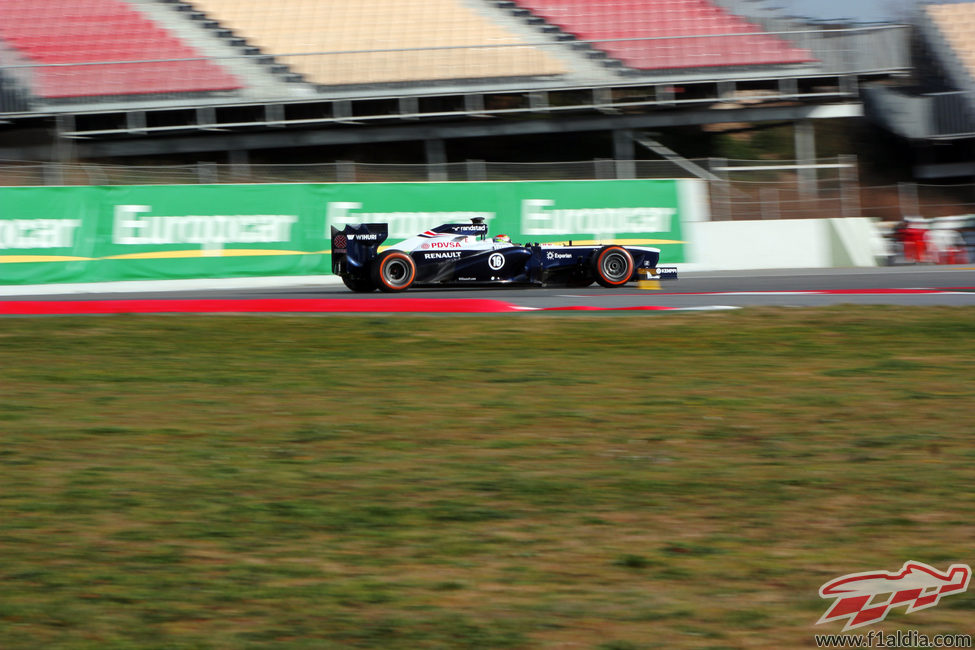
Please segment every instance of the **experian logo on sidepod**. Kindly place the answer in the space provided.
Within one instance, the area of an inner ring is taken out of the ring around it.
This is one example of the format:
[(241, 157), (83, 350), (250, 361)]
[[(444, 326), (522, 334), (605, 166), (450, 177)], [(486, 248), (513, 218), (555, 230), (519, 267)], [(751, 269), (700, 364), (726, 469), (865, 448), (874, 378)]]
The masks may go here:
[(893, 607), (906, 606), (906, 613), (936, 606), (943, 596), (964, 593), (968, 588), (971, 577), (971, 567), (965, 564), (952, 564), (945, 573), (923, 563), (914, 561), (907, 561), (898, 572), (872, 571), (843, 575), (822, 585), (819, 591), (820, 598), (836, 598), (835, 602), (820, 619), (817, 624), (846, 619), (844, 631), (883, 621)]

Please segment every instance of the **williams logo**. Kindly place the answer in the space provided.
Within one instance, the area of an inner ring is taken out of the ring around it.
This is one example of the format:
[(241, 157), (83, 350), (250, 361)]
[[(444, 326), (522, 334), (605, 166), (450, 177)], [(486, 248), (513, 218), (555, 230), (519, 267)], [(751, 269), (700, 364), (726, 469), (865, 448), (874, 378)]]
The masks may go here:
[(906, 613), (936, 606), (943, 596), (963, 593), (967, 590), (971, 576), (971, 567), (963, 564), (952, 564), (945, 573), (923, 563), (909, 560), (898, 572), (874, 571), (843, 575), (822, 585), (819, 591), (820, 598), (836, 598), (835, 602), (816, 624), (847, 619), (843, 631), (883, 621), (893, 607), (906, 606)]

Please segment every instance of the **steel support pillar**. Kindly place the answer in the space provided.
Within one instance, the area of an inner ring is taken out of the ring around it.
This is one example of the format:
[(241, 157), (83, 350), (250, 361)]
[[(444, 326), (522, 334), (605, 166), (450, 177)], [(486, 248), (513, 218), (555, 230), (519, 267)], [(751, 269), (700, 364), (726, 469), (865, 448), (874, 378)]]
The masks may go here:
[(615, 129), (613, 133), (615, 167), (616, 178), (623, 179), (631, 179), (636, 177), (636, 172), (634, 158), (635, 149), (634, 144), (634, 137), (632, 129)]
[(815, 167), (816, 161), (815, 133), (813, 121), (808, 118), (795, 122), (794, 131), (796, 157), (799, 164), (805, 166), (798, 169), (798, 182), (800, 194), (805, 198), (814, 198), (817, 194), (817, 172)]
[(444, 181), (448, 180), (448, 176), (446, 166), (447, 159), (446, 154), (445, 144), (443, 139), (426, 139), (425, 146), (426, 161), (428, 165), (428, 180), (433, 181)]

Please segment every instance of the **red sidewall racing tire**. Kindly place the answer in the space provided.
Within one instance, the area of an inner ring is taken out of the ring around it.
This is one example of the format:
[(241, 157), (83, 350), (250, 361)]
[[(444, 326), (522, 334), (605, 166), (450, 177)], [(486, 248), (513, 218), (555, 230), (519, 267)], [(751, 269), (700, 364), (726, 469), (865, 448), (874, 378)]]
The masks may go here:
[(380, 254), (373, 264), (371, 276), (374, 285), (384, 292), (395, 292), (404, 291), (412, 285), (416, 275), (416, 266), (412, 258), (406, 253), (391, 249)]
[(634, 276), (635, 268), (633, 257), (624, 247), (614, 245), (604, 247), (597, 252), (593, 262), (595, 279), (602, 286), (611, 288), (624, 286)]

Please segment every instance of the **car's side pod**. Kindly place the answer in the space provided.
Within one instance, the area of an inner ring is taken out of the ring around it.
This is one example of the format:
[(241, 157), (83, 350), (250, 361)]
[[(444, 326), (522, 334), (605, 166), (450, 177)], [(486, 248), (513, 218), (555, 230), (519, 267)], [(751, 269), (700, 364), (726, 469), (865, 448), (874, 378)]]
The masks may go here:
[(331, 225), (332, 272), (337, 275), (342, 275), (350, 273), (367, 277), (369, 273), (370, 263), (378, 256), (378, 247), (388, 238), (388, 223), (367, 223), (361, 224), (347, 225), (341, 230)]

